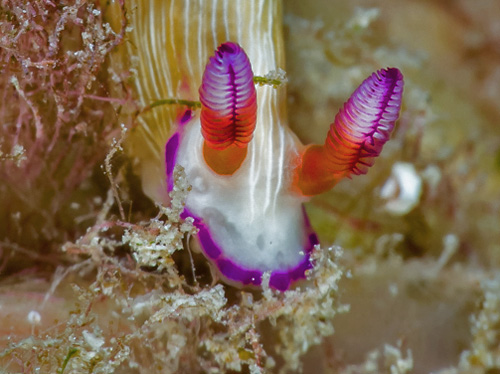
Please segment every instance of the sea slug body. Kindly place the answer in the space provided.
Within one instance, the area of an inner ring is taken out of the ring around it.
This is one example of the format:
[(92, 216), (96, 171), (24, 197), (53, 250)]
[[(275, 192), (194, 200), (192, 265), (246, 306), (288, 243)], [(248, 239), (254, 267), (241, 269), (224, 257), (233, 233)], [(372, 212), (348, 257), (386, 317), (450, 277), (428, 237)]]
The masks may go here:
[[(399, 70), (391, 68), (376, 72), (361, 84), (339, 112), (330, 128), (324, 145), (302, 146), (287, 127), (281, 126), (280, 141), (252, 136), (258, 126), (274, 128), (275, 124), (257, 115), (259, 108), (250, 62), (240, 46), (230, 41), (220, 45), (207, 64), (199, 92), (202, 108), (200, 116), (182, 128), (182, 137), (176, 132), (169, 140), (166, 147), (167, 175), (171, 173), (173, 162), (170, 158), (175, 154), (176, 162), (183, 166), (193, 187), (188, 197), (183, 217), (191, 216), (199, 230), (198, 237), (203, 252), (228, 282), (243, 285), (260, 286), (264, 272), (270, 272), (270, 287), (286, 291), (294, 281), (304, 278), (306, 270), (311, 267), (309, 256), (318, 239), (311, 228), (302, 204), (312, 195), (323, 192), (346, 176), (365, 173), (389, 138), (400, 110), (403, 80)], [(267, 154), (272, 156), (264, 166), (256, 162)], [(171, 149), (173, 144), (179, 147), (174, 153)], [(274, 184), (274, 191), (267, 188), (270, 184)], [(225, 163), (231, 164), (227, 169)]]
[(366, 79), (346, 102), (330, 127), (324, 144), (304, 146), (286, 124), (286, 86), (254, 85), (254, 75), (262, 76), (285, 68), (282, 28), (282, 0), (205, 0), (201, 1), (179, 0), (146, 1), (137, 0), (130, 15), (134, 26), (127, 35), (130, 41), (124, 45), (121, 64), (129, 63), (131, 55), (138, 56), (133, 82), (139, 103), (145, 107), (164, 99), (202, 103), (200, 111), (197, 106), (171, 105), (158, 105), (138, 117), (138, 126), (130, 132), (128, 149), (135, 161), (146, 194), (159, 203), (168, 204), (168, 193), (173, 187), (173, 171), (176, 164), (182, 166), (192, 187), (186, 199), (184, 217), (191, 216), (199, 230), (197, 238), (203, 253), (226, 282), (241, 286), (261, 286), (264, 273), (270, 273), (269, 287), (279, 290), (287, 290), (311, 268), (310, 253), (318, 241), (302, 205), (312, 196), (329, 190), (341, 179), (366, 172), (389, 138), (400, 111), (404, 79), (398, 69), (391, 68), (379, 70)]

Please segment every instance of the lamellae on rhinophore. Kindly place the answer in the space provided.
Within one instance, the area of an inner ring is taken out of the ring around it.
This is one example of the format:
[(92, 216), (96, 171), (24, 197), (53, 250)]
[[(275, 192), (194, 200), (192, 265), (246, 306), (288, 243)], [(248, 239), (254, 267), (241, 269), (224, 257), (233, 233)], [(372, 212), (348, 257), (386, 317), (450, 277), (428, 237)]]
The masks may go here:
[(249, 59), (243, 50), (238, 44), (227, 42), (220, 45), (214, 56), (210, 58), (203, 75), (202, 82), (199, 92), (202, 106), (201, 113), (201, 131), (206, 142), (212, 149), (224, 149), (232, 145), (243, 147), (251, 141), (255, 127), (257, 108), (255, 87), (253, 81), (253, 75)]
[(366, 79), (355, 91), (336, 116), (334, 122), (331, 126), (324, 145), (325, 155), (328, 161), (326, 166), (330, 172), (337, 175), (348, 176), (352, 174), (365, 174), (368, 168), (373, 165), (375, 157), (379, 155), (384, 144), (389, 138), (399, 114), (401, 106), (403, 87), (403, 76), (397, 68), (380, 69)]

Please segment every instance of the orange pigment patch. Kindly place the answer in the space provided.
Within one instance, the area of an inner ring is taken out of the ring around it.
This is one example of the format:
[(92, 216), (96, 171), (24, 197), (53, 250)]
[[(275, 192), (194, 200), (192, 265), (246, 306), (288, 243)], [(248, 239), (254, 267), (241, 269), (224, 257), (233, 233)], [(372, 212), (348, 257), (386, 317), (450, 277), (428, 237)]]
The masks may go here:
[(242, 163), (245, 159), (247, 154), (247, 146), (239, 147), (233, 144), (224, 149), (215, 149), (209, 146), (206, 140), (204, 141), (203, 148), (203, 155), (206, 163), (213, 171), (220, 175), (232, 175), (237, 170), (238, 170)]
[(303, 195), (308, 196), (316, 195), (329, 190), (338, 182), (339, 178), (333, 173), (329, 167), (329, 163), (326, 157), (324, 147), (319, 145), (312, 145), (307, 147), (302, 156), (301, 164), (297, 169), (297, 173), (295, 177), (295, 184)]

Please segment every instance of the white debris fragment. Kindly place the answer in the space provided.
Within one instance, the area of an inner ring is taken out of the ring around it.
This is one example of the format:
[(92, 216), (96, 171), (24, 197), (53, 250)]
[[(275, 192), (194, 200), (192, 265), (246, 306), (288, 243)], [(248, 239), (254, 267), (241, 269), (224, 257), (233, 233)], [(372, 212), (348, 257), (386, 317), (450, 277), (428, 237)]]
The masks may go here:
[(280, 68), (276, 69), (278, 70), (272, 70), (268, 72), (265, 76), (266, 79), (271, 80), (276, 80), (280, 82), (282, 83), (280, 84), (287, 83), (288, 79), (287, 78), (286, 71)]
[(32, 325), (36, 325), (40, 324), (41, 320), (41, 316), (39, 312), (35, 310), (31, 310), (28, 314), (27, 317), (27, 321)]
[(361, 29), (365, 29), (370, 26), (371, 23), (378, 18), (380, 14), (380, 10), (377, 8), (364, 8), (356, 7), (354, 16), (348, 21), (347, 28), (355, 29), (359, 28)]
[(424, 181), (425, 182), (431, 196), (435, 196), (437, 193), (439, 184), (442, 178), (442, 174), (440, 168), (435, 165), (428, 165), (421, 174)]
[(419, 203), (422, 190), (422, 180), (412, 164), (403, 162), (398, 162), (393, 165), (392, 174), (380, 190), (380, 197), (387, 201), (384, 207), (385, 210), (391, 214), (400, 216), (409, 213)]
[(92, 333), (86, 330), (85, 329), (82, 333), (83, 337), (85, 341), (93, 350), (98, 351), (105, 342), (103, 338), (100, 338), (96, 336)]
[(458, 237), (454, 234), (447, 234), (443, 239), (443, 250), (437, 262), (436, 261), (435, 269), (436, 273), (440, 271), (449, 261), (452, 256), (456, 253), (460, 245), (460, 241)]
[(397, 347), (386, 344), (384, 347), (384, 366), (389, 369), (391, 374), (403, 374), (411, 372), (413, 368), (413, 361), (412, 354), (411, 350), (407, 350), (405, 358), (401, 351), (401, 343), (399, 343)]

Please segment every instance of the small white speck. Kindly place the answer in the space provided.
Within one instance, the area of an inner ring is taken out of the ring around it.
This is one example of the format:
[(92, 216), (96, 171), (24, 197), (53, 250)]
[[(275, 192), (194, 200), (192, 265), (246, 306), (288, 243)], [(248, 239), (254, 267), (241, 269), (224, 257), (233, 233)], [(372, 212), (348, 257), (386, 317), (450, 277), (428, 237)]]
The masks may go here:
[(33, 325), (37, 325), (40, 324), (41, 320), (41, 316), (38, 311), (33, 310), (28, 313), (27, 318), (28, 322)]
[(399, 292), (397, 284), (393, 283), (392, 282), (389, 286), (389, 292), (391, 296), (397, 296), (398, 294), (398, 290)]

